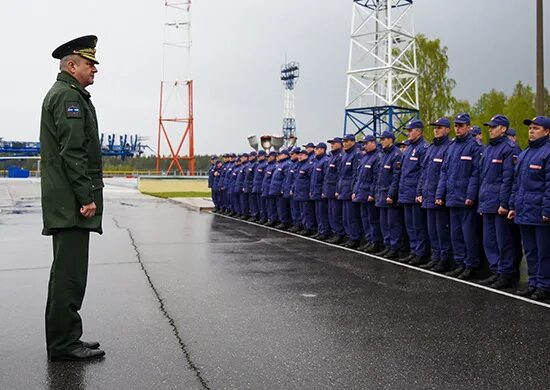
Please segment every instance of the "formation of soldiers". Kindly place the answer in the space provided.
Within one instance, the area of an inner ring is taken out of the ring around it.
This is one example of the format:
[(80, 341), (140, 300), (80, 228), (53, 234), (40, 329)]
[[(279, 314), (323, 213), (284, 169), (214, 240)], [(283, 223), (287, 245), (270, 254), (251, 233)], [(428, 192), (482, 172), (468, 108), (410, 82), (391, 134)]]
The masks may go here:
[[(238, 155), (227, 153), (219, 160), (213, 156), (209, 180), (216, 212), (361, 251), (465, 280), (476, 280), (483, 285), (498, 289), (513, 288), (519, 280), (519, 265), (524, 253), (527, 260), (529, 280), (528, 287), (515, 293), (536, 300), (550, 300), (550, 118), (542, 116), (525, 120), (529, 135), (529, 147), (523, 152), (515, 142), (515, 133), (505, 115), (496, 115), (486, 124), (490, 138), (488, 145), (481, 144), (481, 128), (471, 125), (470, 114), (460, 113), (453, 121), (443, 117), (428, 125), (433, 128), (434, 140), (430, 145), (424, 138), (424, 123), (418, 119), (411, 120), (405, 127), (409, 138), (398, 146), (393, 133), (387, 130), (377, 139), (369, 134), (359, 141), (351, 134), (329, 140), (330, 152), (325, 142), (279, 151), (255, 151)], [(455, 127), (455, 138), (450, 138), (451, 127)]]

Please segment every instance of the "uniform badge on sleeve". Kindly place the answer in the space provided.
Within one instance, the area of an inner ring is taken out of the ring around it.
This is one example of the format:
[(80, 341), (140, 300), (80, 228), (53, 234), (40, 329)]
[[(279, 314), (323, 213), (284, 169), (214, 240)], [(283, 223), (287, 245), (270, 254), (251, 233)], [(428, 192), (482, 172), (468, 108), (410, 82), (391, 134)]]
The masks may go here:
[(65, 103), (66, 113), (66, 117), (69, 118), (81, 118), (82, 114), (80, 106), (78, 102), (67, 102)]

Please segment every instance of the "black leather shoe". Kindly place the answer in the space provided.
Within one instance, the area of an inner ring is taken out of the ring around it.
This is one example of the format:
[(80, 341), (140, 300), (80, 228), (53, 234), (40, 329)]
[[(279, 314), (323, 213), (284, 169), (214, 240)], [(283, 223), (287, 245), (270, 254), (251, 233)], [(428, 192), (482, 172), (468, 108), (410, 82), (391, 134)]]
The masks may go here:
[(84, 348), (95, 349), (99, 349), (100, 345), (100, 343), (96, 341), (88, 341), (90, 342), (81, 341), (82, 345)]
[(398, 260), (402, 263), (408, 263), (414, 259), (416, 255), (412, 253), (405, 257)]
[(397, 251), (392, 249), (391, 249), (382, 257), (385, 257), (387, 259), (394, 260), (398, 259), (399, 255)]
[(368, 247), (363, 250), (364, 252), (369, 253), (376, 253), (382, 250), (383, 246), (379, 243), (371, 243)]
[(268, 221), (265, 219), (260, 219), (257, 223), (261, 225), (265, 225)]
[(439, 263), (439, 260), (433, 259), (430, 260), (430, 261), (424, 264), (420, 265), (420, 268), (423, 269), (430, 269)]
[(462, 280), (466, 280), (466, 281), (475, 279), (476, 277), (476, 269), (467, 267), (462, 273), (457, 276), (458, 279)]
[(479, 284), (485, 286), (489, 286), (495, 283), (499, 277), (499, 275), (495, 274), (493, 274), (487, 278), (480, 281)]
[(336, 234), (328, 240), (327, 239), (327, 243), (328, 243), (332, 244), (337, 245), (343, 242), (344, 239), (343, 236)]
[(349, 240), (343, 244), (342, 245), (343, 247), (351, 249), (356, 249), (359, 245), (359, 240)]
[(512, 287), (516, 285), (518, 280), (518, 278), (514, 275), (510, 275), (500, 274), (495, 282), (490, 285), (491, 288), (498, 289), (504, 289)]
[(550, 291), (539, 288), (535, 289), (537, 290), (529, 297), (533, 300), (540, 301), (546, 301), (550, 300)]
[(426, 256), (418, 256), (418, 255), (414, 257), (408, 264), (414, 266), (419, 266), (425, 264), (429, 261), (429, 258)]
[(320, 234), (316, 239), (320, 241), (326, 241), (331, 237), (327, 234)]
[(384, 257), (390, 250), (390, 248), (386, 248), (384, 247), (383, 249), (378, 252), (376, 252), (373, 254), (377, 256)]
[(276, 226), (273, 226), (277, 229), (281, 230), (285, 230), (287, 226), (285, 223), (281, 223), (277, 224)]
[(318, 232), (312, 236), (310, 237), (313, 239), (318, 239), (318, 237), (322, 234)]
[(358, 247), (357, 250), (361, 251), (365, 251), (367, 248), (371, 246), (371, 243), (370, 242), (366, 242), (366, 243)]
[(459, 266), (453, 270), (446, 273), (444, 274), (447, 276), (456, 277), (462, 273), (463, 271), (464, 273), (465, 268), (461, 266)]
[(269, 221), (263, 226), (270, 227), (274, 227), (276, 224), (276, 222), (271, 220), (267, 220)]
[(520, 290), (516, 291), (516, 295), (524, 297), (529, 297), (537, 290), (536, 287), (532, 286), (528, 286), (527, 288)]
[(300, 230), (302, 229), (299, 226), (295, 225), (294, 225), (288, 229), (288, 232), (292, 233), (296, 233)]
[(444, 273), (448, 272), (449, 268), (448, 261), (444, 260), (439, 261), (434, 267), (431, 268), (431, 272), (432, 271), (439, 273)]
[(86, 348), (81, 346), (76, 348), (68, 353), (62, 354), (55, 356), (50, 356), (50, 361), (54, 362), (59, 361), (84, 361), (98, 359), (102, 358), (105, 354), (104, 350)]

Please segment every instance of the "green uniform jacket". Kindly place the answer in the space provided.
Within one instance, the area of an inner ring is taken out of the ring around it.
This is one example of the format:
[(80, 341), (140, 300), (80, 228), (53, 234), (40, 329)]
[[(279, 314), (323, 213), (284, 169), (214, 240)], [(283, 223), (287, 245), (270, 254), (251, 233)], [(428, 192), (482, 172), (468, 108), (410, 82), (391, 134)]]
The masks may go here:
[[(102, 234), (103, 195), (102, 162), (97, 120), (95, 109), (90, 99), (90, 95), (72, 76), (65, 72), (58, 73), (57, 80), (47, 94), (42, 106), (40, 136), (41, 158), (41, 177), (43, 228), (42, 234), (51, 235), (64, 228), (82, 228)], [(80, 206), (95, 202), (97, 209), (95, 216), (88, 220), (80, 214)]]

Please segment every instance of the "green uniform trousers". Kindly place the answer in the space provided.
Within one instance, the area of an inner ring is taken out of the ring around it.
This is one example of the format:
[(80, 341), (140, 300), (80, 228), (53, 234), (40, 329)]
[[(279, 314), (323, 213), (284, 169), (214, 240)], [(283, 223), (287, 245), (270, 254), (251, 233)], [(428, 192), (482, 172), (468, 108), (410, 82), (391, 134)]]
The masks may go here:
[(49, 356), (55, 356), (72, 350), (81, 344), (80, 339), (82, 332), (82, 321), (79, 313), (84, 297), (87, 279), (89, 251), (89, 230), (75, 228), (61, 229), (61, 230), (53, 235), (53, 250), (54, 258), (50, 274), (45, 318), (47, 351)]

